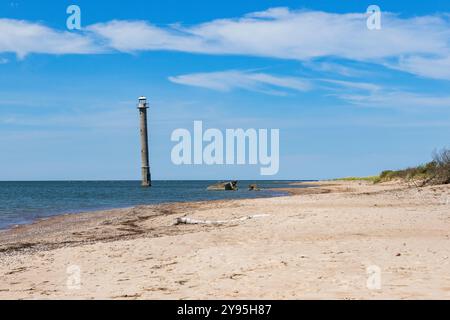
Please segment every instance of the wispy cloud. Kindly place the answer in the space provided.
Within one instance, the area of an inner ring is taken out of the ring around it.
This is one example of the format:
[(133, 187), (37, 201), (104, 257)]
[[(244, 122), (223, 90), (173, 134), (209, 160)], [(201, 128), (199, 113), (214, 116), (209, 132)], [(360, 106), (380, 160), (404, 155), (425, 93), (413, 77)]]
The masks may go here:
[(378, 107), (403, 108), (426, 108), (439, 107), (450, 108), (450, 96), (441, 95), (437, 96), (435, 95), (421, 94), (397, 90), (382, 90), (375, 92), (370, 92), (366, 94), (344, 93), (336, 95), (337, 97), (350, 103), (363, 106)]
[(376, 84), (358, 81), (349, 81), (330, 79), (318, 79), (318, 81), (333, 85), (341, 90), (343, 87), (347, 90), (362, 90), (372, 92), (374, 92), (382, 89), (382, 87), (381, 86)]
[(450, 56), (440, 57), (431, 57), (411, 56), (409, 57), (402, 57), (395, 63), (386, 63), (386, 67), (387, 66), (391, 68), (396, 69), (418, 75), (424, 77), (437, 79), (450, 80)]
[(291, 91), (306, 91), (311, 89), (311, 85), (309, 81), (300, 78), (272, 75), (265, 73), (257, 73), (233, 70), (228, 71), (203, 73), (198, 73), (169, 77), (169, 80), (174, 83), (191, 86), (201, 87), (218, 91), (226, 92), (235, 89), (243, 89), (273, 95), (285, 95)]
[(87, 54), (100, 52), (104, 50), (98, 45), (94, 41), (91, 37), (87, 35), (55, 30), (38, 23), (35, 23), (22, 20), (6, 19), (0, 19), (0, 52), (11, 52), (17, 54), (18, 58), (23, 58), (30, 53), (59, 54)]
[[(229, 54), (259, 56), (306, 61), (317, 58), (336, 57), (356, 61), (363, 61), (381, 64), (408, 72), (434, 78), (439, 64), (450, 56), (450, 24), (449, 17), (445, 15), (433, 15), (403, 19), (394, 14), (384, 13), (382, 31), (369, 31), (366, 26), (366, 15), (358, 13), (338, 14), (314, 11), (293, 11), (286, 8), (275, 8), (233, 19), (222, 19), (187, 27), (179, 26), (160, 28), (145, 22), (116, 21), (90, 26), (90, 30), (106, 39), (111, 49), (123, 51), (158, 50), (172, 50), (196, 53), (213, 54)], [(341, 73), (350, 72), (343, 69), (337, 70), (336, 65), (321, 66)], [(431, 56), (435, 57), (426, 61), (430, 64), (421, 66), (421, 60)]]
[(234, 70), (205, 73), (196, 73), (177, 76), (169, 77), (170, 81), (178, 84), (197, 87), (224, 92), (229, 92), (233, 90), (240, 89), (257, 92), (265, 94), (285, 96), (292, 92), (303, 92), (313, 90), (322, 90), (326, 95), (335, 97), (350, 104), (371, 107), (406, 108), (427, 107), (450, 107), (450, 95), (433, 95), (406, 91), (402, 88), (388, 87), (380, 84), (358, 81), (351, 81), (321, 78), (307, 80), (299, 77), (291, 77)]
[[(360, 13), (339, 14), (316, 11), (296, 11), (285, 8), (273, 8), (265, 11), (248, 14), (238, 18), (214, 20), (191, 26), (174, 25), (163, 27), (153, 25), (146, 21), (121, 21), (117, 20), (87, 26), (81, 34), (55, 30), (36, 23), (9, 19), (0, 19), (0, 52), (15, 52), (20, 58), (29, 53), (67, 54), (71, 53), (82, 54), (106, 51), (133, 52), (155, 50), (166, 50), (208, 54), (225, 54), (257, 56), (304, 61), (308, 61), (318, 58), (334, 57), (355, 61), (376, 63), (422, 76), (443, 79), (450, 79), (448, 68), (450, 57), (450, 15), (440, 14), (408, 18), (402, 18), (392, 13), (384, 13), (382, 30), (371, 31), (366, 28), (367, 15)], [(345, 73), (350, 71), (325, 64), (323, 68), (333, 69), (339, 73)]]
[(5, 58), (1, 57), (0, 58), (0, 64), (5, 64), (9, 62), (9, 60)]
[(362, 68), (352, 67), (338, 63), (330, 62), (307, 61), (303, 63), (303, 66), (312, 70), (324, 73), (326, 74), (339, 75), (346, 77), (358, 77), (367, 76), (372, 74), (372, 72), (365, 70), (360, 69)]
[(417, 92), (412, 92), (408, 91), (403, 88), (399, 88), (377, 84), (358, 81), (347, 81), (331, 79), (318, 79), (320, 82), (332, 85), (321, 88), (332, 92), (330, 95), (349, 103), (356, 105), (369, 107), (406, 108), (430, 108), (439, 107), (450, 108), (450, 95), (441, 94), (435, 95)]

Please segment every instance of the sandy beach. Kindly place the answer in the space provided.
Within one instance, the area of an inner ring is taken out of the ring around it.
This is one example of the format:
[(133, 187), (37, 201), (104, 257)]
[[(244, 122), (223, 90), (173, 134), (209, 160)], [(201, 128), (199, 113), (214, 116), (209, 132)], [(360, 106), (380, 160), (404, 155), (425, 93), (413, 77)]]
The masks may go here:
[[(450, 299), (450, 186), (436, 186), (421, 188), (399, 183), (375, 184), (355, 180), (354, 182), (319, 182), (315, 188), (286, 190), (293, 194), (287, 197), (146, 206), (92, 213), (60, 216), (0, 232), (0, 299), (293, 299)], [(223, 221), (219, 224), (176, 224), (177, 219), (183, 217), (208, 222)]]

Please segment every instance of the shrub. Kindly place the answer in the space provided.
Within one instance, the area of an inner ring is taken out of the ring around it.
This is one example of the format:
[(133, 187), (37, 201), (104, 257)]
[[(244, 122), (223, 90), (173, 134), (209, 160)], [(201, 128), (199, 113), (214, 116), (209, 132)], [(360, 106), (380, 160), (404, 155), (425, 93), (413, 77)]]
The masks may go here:
[(450, 149), (443, 149), (443, 150), (433, 152), (433, 161), (429, 163), (415, 167), (402, 170), (394, 171), (390, 170), (384, 171), (380, 174), (379, 182), (390, 181), (394, 179), (400, 179), (409, 181), (412, 180), (417, 180), (421, 181), (423, 185), (432, 184), (450, 184)]
[(433, 175), (432, 179), (435, 184), (450, 184), (450, 149), (443, 149), (440, 151), (435, 151), (433, 155), (433, 159), (432, 166)]

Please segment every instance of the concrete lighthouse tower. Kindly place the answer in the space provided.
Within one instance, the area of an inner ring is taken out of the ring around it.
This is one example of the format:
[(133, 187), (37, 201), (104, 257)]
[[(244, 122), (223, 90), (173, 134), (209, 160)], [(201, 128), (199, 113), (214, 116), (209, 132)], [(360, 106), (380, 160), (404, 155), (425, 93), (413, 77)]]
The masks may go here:
[(151, 177), (149, 161), (148, 135), (147, 122), (147, 108), (148, 110), (147, 98), (142, 95), (139, 99), (138, 109), (140, 116), (140, 125), (141, 147), (142, 174), (142, 187), (151, 187)]

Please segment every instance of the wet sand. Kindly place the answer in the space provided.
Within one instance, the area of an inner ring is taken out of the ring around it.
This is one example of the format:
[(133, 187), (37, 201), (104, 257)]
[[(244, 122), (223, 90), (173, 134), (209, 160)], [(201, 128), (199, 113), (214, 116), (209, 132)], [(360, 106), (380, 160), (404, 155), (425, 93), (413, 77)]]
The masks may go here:
[[(0, 299), (314, 299), (450, 299), (450, 186), (417, 188), (398, 183), (372, 185), (366, 182), (350, 182), (318, 182), (315, 188), (293, 188), (285, 190), (291, 193), (290, 197), (218, 201), (138, 207), (55, 217), (6, 231), (0, 233)], [(177, 219), (182, 217), (209, 222), (219, 221), (226, 222), (219, 224), (176, 224)]]

